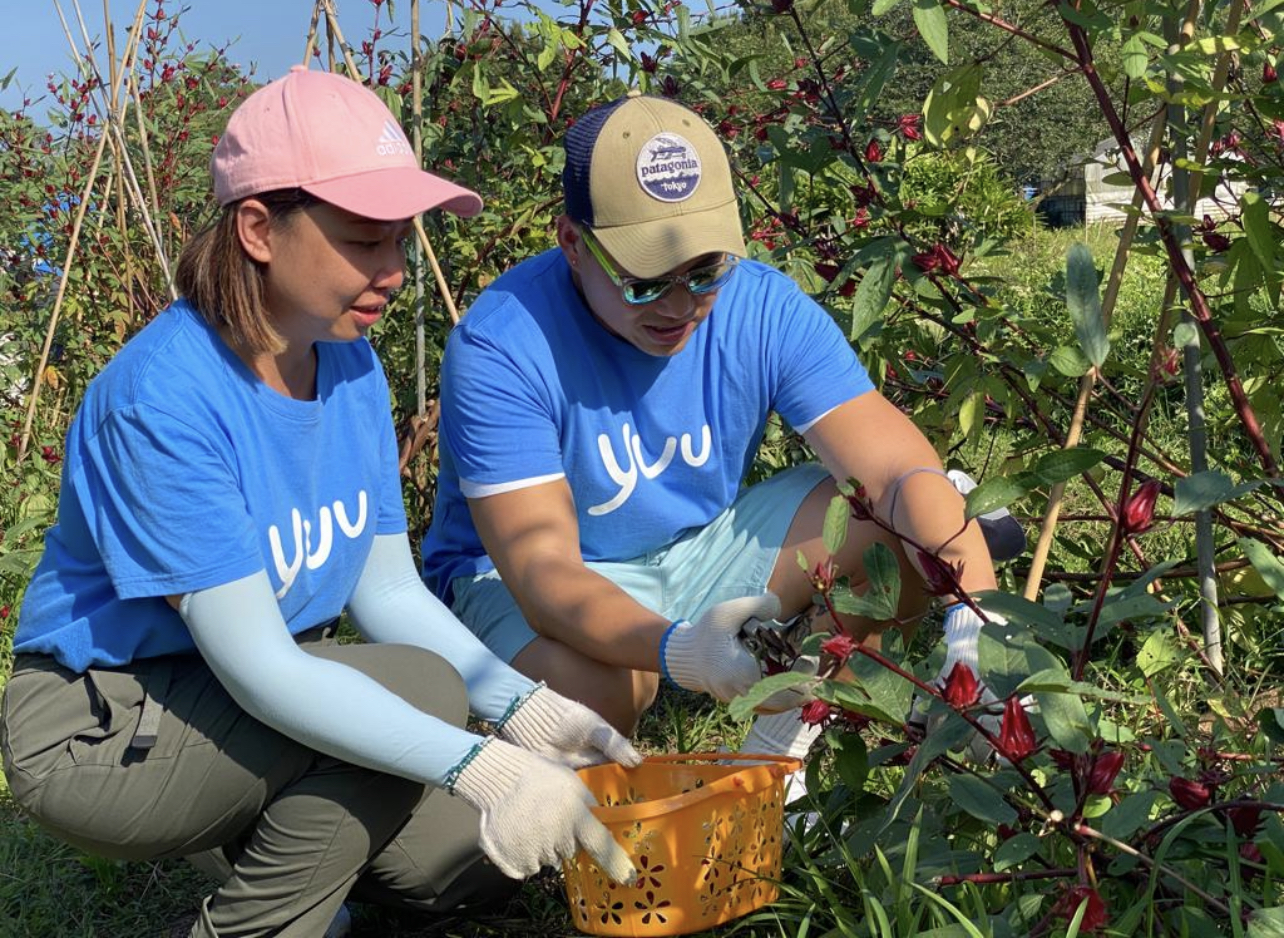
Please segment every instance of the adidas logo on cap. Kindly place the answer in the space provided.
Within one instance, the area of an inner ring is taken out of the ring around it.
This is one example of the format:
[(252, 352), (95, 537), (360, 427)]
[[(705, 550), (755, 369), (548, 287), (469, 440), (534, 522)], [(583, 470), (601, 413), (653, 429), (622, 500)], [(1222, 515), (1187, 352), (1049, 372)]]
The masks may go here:
[(384, 156), (411, 154), (413, 150), (404, 133), (396, 122), (390, 119), (384, 122), (383, 128), (376, 145), (377, 155)]

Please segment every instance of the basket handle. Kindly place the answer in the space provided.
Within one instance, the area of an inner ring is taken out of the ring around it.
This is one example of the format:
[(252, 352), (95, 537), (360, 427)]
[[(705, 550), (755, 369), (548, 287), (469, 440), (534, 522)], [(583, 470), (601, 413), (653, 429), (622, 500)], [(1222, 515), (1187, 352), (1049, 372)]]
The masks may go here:
[[(720, 794), (738, 790), (747, 794), (759, 790), (763, 785), (748, 785), (736, 772), (698, 789), (640, 804), (591, 807), (592, 813), (603, 822), (640, 820), (673, 812)], [(748, 767), (766, 769), (773, 783), (788, 773), (801, 767), (802, 761), (796, 758), (771, 754), (714, 753), (690, 753), (647, 756), (644, 762), (670, 764), (686, 762), (707, 762), (740, 761), (761, 764)]]
[[(687, 762), (716, 762), (739, 761), (754, 763), (771, 763), (772, 770), (779, 767), (781, 776), (802, 767), (802, 762), (797, 758), (777, 754), (728, 752), (703, 752), (697, 753), (662, 754), (646, 756), (645, 762), (669, 764)], [(778, 774), (773, 770), (772, 775)]]

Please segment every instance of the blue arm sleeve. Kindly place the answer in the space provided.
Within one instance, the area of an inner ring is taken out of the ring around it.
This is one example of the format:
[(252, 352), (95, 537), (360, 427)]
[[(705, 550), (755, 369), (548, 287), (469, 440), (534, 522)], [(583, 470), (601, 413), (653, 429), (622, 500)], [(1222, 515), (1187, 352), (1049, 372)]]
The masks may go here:
[(299, 647), (288, 632), (266, 572), (262, 570), (245, 578), (184, 595), (179, 610), (202, 656), (235, 701), (250, 715), (296, 741), (346, 762), (440, 786), (451, 768), (459, 764), (482, 739), (421, 711), (360, 672), (343, 664), (310, 655)]
[(514, 699), (530, 692), (536, 684), (500, 660), (426, 588), (416, 569), (406, 534), (376, 536), (360, 578), (347, 607), (353, 623), (367, 640), (413, 645), (433, 651), (451, 663), (461, 675), (467, 687), (472, 711), (479, 717), (493, 721), (501, 718)]

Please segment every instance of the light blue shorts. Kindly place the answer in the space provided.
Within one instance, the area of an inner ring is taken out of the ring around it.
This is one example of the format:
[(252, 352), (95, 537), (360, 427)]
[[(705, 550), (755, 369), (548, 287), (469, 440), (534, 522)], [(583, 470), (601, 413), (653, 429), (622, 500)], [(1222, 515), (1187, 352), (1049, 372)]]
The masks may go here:
[[(807, 464), (786, 470), (741, 492), (733, 504), (704, 528), (692, 531), (669, 546), (625, 562), (589, 562), (586, 566), (613, 581), (642, 605), (670, 619), (696, 620), (714, 604), (733, 598), (764, 593), (788, 530), (805, 497), (830, 474), (819, 464)], [(536, 637), (496, 570), (452, 580), (454, 613), (502, 660), (509, 662)]]

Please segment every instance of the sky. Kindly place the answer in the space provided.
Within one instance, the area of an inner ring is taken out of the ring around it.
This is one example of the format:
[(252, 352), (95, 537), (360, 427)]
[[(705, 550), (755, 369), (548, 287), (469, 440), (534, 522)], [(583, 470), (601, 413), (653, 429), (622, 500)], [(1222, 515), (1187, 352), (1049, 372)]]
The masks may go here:
[[(166, 0), (164, 7), (168, 13), (187, 7), (179, 22), (182, 33), (202, 49), (231, 42), (227, 56), (245, 68), (254, 63), (258, 81), (279, 77), (302, 58), (314, 0)], [(69, 44), (59, 19), (55, 0), (0, 0), (0, 80), (16, 67), (15, 79), (0, 94), (0, 108), (18, 109), (25, 94), (34, 100), (46, 93), (47, 73), (75, 72)], [(137, 0), (78, 0), (89, 36), (100, 41), (105, 37), (104, 6), (109, 9), (119, 50), (137, 8)], [(349, 43), (358, 48), (374, 23), (374, 9), (368, 0), (337, 0), (340, 26)], [(445, 12), (445, 0), (423, 0), (421, 7), (421, 33), (430, 37), (441, 33)], [(410, 0), (399, 0), (392, 24), (401, 30), (401, 38), (385, 39), (390, 48), (405, 44), (410, 22)], [(81, 49), (80, 35), (73, 0), (57, 0)], [(42, 102), (31, 110), (32, 116), (41, 121), (47, 108)], [(101, 70), (106, 71), (105, 51), (94, 51)], [(387, 32), (388, 16), (386, 3), (381, 13), (381, 27)], [(148, 11), (154, 9), (154, 0), (148, 0)]]

